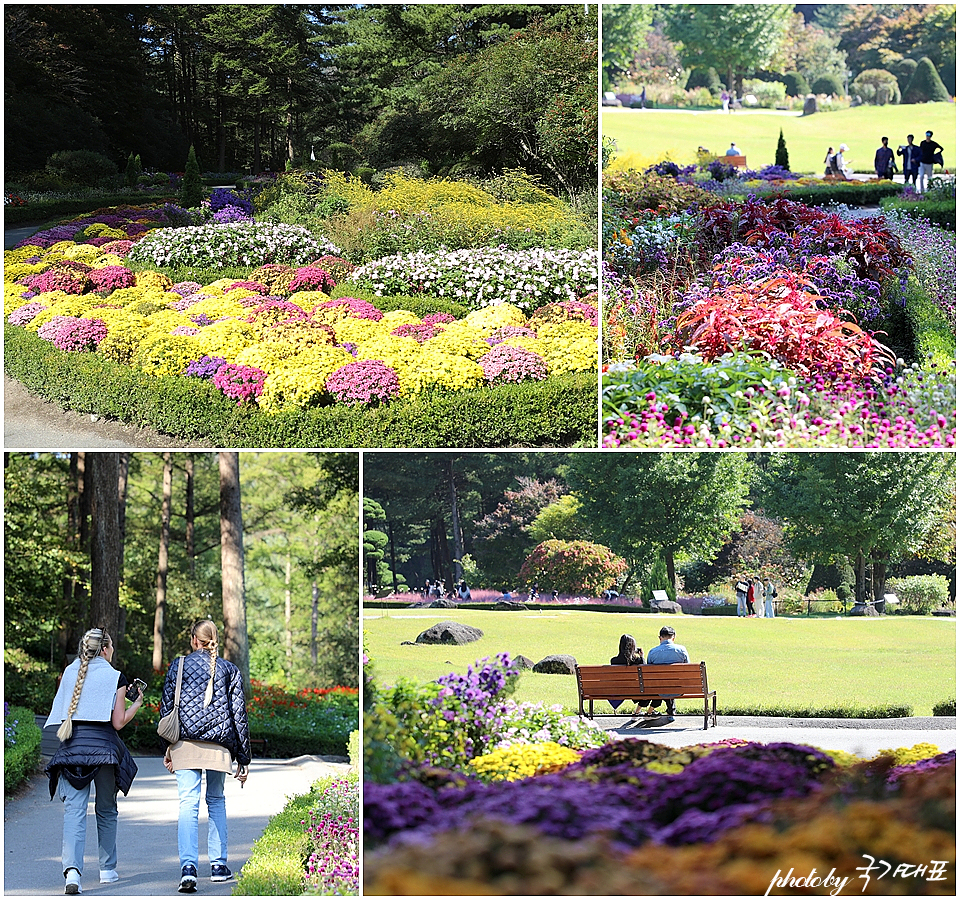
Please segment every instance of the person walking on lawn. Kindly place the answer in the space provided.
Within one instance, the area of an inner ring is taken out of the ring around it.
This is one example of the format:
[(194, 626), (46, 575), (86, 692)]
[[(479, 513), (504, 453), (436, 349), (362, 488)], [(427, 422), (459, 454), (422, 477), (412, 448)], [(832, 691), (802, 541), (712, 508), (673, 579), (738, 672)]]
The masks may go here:
[(919, 170), (920, 162), (920, 151), (918, 145), (914, 144), (914, 134), (907, 134), (907, 144), (899, 146), (897, 150), (897, 155), (903, 157), (904, 184), (913, 183), (916, 187)]
[(920, 162), (919, 169), (918, 190), (921, 194), (928, 190), (933, 172), (933, 166), (937, 160), (938, 150), (941, 155), (944, 149), (939, 143), (932, 139), (933, 132), (928, 130), (925, 134), (925, 140), (920, 143)]
[(888, 145), (888, 137), (885, 136), (881, 138), (882, 146), (877, 149), (875, 156), (875, 170), (878, 180), (892, 180), (896, 168), (894, 158), (894, 152)]
[(232, 771), (236, 761), (235, 777), (244, 786), (251, 758), (250, 736), (241, 674), (237, 666), (217, 656), (218, 632), (213, 621), (205, 620), (194, 625), (191, 636), (192, 653), (171, 662), (163, 688), (160, 709), (161, 718), (172, 711), (176, 703), (178, 674), (182, 671), (179, 699), (180, 739), (166, 747), (164, 766), (176, 775), (179, 798), (178, 841), (181, 875), (178, 890), (184, 893), (196, 892), (197, 887), (199, 802), (202, 778), (206, 771), (206, 802), (208, 813), (208, 854), (211, 866), (211, 882), (224, 882), (233, 876), (227, 865), (227, 824), (224, 791), (225, 774)]

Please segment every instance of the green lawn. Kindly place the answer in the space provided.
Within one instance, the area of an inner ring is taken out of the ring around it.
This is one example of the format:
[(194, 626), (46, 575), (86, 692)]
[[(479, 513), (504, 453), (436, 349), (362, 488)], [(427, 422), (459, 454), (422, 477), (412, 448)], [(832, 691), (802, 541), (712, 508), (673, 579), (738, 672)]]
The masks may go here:
[[(633, 634), (646, 653), (658, 642), (659, 627), (668, 621), (677, 629), (677, 642), (687, 646), (692, 662), (706, 661), (711, 688), (718, 691), (718, 705), (799, 706), (823, 707), (850, 704), (872, 706), (895, 702), (910, 704), (915, 715), (931, 715), (933, 703), (956, 697), (956, 620), (943, 618), (820, 619), (778, 618), (773, 620), (691, 616), (682, 617), (566, 611), (536, 613), (480, 611), (380, 611), (364, 609), (365, 648), (372, 658), (378, 682), (390, 685), (402, 676), (424, 683), (450, 671), (461, 671), (479, 658), (503, 652), (523, 654), (535, 662), (552, 653), (568, 653), (584, 664), (606, 664), (616, 653), (621, 633)], [(574, 677), (523, 674), (515, 698), (559, 704), (575, 711), (578, 697)], [(402, 645), (436, 622), (450, 619), (482, 629), (485, 637), (466, 646)]]
[(919, 105), (867, 106), (804, 117), (770, 111), (745, 111), (725, 114), (721, 111), (629, 110), (602, 108), (602, 133), (617, 140), (621, 158), (615, 165), (642, 167), (663, 159), (667, 153), (673, 161), (683, 164), (695, 163), (697, 146), (706, 146), (712, 153), (723, 154), (733, 140), (743, 152), (751, 168), (758, 169), (774, 162), (779, 130), (783, 129), (792, 171), (819, 174), (824, 170), (823, 160), (828, 147), (846, 143), (850, 149), (845, 158), (856, 170), (872, 170), (874, 155), (883, 135), (889, 136), (891, 148), (906, 143), (906, 134), (913, 133), (918, 144), (928, 128), (946, 149), (944, 157), (947, 168), (954, 173), (956, 164), (956, 108), (951, 102)]

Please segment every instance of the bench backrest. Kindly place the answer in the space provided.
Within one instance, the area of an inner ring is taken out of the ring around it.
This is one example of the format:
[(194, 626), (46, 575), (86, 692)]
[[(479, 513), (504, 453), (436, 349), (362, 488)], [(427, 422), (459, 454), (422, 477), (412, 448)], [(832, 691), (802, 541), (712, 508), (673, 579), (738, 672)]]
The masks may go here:
[(746, 167), (746, 157), (742, 155), (726, 155), (721, 157), (722, 161), (727, 164), (736, 167)]
[(641, 684), (644, 692), (649, 694), (662, 693), (689, 693), (694, 694), (705, 693), (707, 689), (706, 665), (702, 662), (698, 664), (692, 663), (678, 663), (667, 665), (645, 665), (638, 667)]
[(683, 694), (700, 695), (708, 692), (705, 662), (699, 663), (680, 663), (665, 665), (619, 666), (615, 665), (597, 666), (577, 666), (577, 680), (581, 696), (600, 698), (608, 696), (627, 697), (639, 690), (646, 694)]

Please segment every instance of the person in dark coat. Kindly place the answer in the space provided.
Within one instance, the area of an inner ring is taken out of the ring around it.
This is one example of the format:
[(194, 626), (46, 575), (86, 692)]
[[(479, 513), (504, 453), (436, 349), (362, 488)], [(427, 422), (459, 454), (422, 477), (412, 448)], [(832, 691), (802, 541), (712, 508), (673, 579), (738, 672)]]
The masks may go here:
[(196, 892), (199, 854), (199, 807), (202, 778), (206, 771), (206, 802), (208, 813), (208, 854), (211, 867), (211, 881), (223, 882), (233, 877), (227, 865), (227, 824), (224, 791), (225, 775), (236, 765), (235, 778), (243, 785), (247, 779), (251, 755), (249, 728), (241, 674), (236, 665), (217, 656), (219, 632), (211, 620), (203, 620), (194, 626), (191, 637), (192, 653), (171, 663), (164, 684), (160, 708), (161, 718), (173, 710), (179, 666), (183, 667), (179, 712), (180, 740), (166, 747), (164, 766), (176, 775), (179, 795), (178, 844), (181, 872), (179, 891), (185, 893)]
[(111, 665), (114, 649), (112, 638), (103, 628), (86, 631), (79, 645), (77, 658), (64, 671), (45, 726), (59, 725), (57, 735), (61, 743), (47, 767), (51, 800), (57, 792), (64, 805), (62, 860), (66, 894), (80, 894), (85, 845), (87, 809), (91, 783), (95, 785), (100, 884), (118, 882), (117, 858), (118, 791), (128, 794), (138, 768), (117, 732), (133, 718), (143, 703), (142, 688), (136, 687), (132, 705), (127, 709), (125, 702), (128, 680)]
[(878, 179), (892, 180), (895, 169), (894, 154), (893, 150), (888, 146), (888, 137), (885, 136), (881, 138), (882, 146), (877, 149), (875, 156), (875, 169)]
[(912, 182), (916, 186), (920, 163), (920, 153), (919, 146), (914, 143), (914, 134), (907, 134), (907, 144), (899, 146), (897, 150), (897, 155), (903, 157), (904, 184), (908, 184)]
[(918, 183), (918, 193), (924, 193), (929, 187), (934, 165), (937, 161), (937, 156), (940, 155), (940, 161), (942, 165), (942, 153), (944, 149), (939, 143), (933, 140), (933, 132), (928, 130), (925, 134), (925, 140), (920, 143), (920, 169)]
[[(642, 651), (639, 649), (635, 640), (631, 635), (625, 634), (620, 637), (618, 654), (609, 661), (611, 665), (637, 666), (643, 665), (644, 661)], [(610, 699), (611, 705), (615, 711), (625, 701), (622, 699)]]

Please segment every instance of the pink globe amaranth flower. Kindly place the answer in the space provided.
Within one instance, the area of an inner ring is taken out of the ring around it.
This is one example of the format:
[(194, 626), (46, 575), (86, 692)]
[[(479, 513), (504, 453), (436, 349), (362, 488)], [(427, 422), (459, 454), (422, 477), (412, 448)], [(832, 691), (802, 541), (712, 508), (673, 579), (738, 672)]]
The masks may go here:
[(22, 326), (30, 322), (42, 311), (48, 307), (40, 303), (35, 302), (25, 304), (12, 312), (8, 317), (7, 322), (12, 325)]
[(352, 318), (367, 319), (374, 321), (380, 321), (383, 317), (383, 313), (369, 302), (358, 298), (348, 297), (342, 297), (319, 304), (323, 308), (328, 308), (332, 309), (342, 307), (347, 307), (348, 313)]
[(136, 276), (132, 271), (122, 266), (107, 266), (91, 270), (87, 275), (95, 292), (112, 292), (119, 289), (135, 286)]
[(378, 360), (367, 360), (349, 363), (336, 370), (327, 378), (326, 389), (340, 402), (348, 404), (362, 403), (366, 404), (386, 402), (399, 396), (399, 381), (396, 371)]
[(106, 324), (100, 319), (81, 318), (72, 318), (62, 323), (54, 335), (53, 344), (57, 349), (65, 351), (77, 351), (96, 350), (100, 342), (106, 337), (108, 330)]
[(229, 363), (222, 366), (213, 377), (213, 383), (228, 398), (236, 400), (239, 405), (245, 402), (253, 402), (262, 392), (267, 373), (257, 367), (243, 366)]
[(297, 268), (295, 275), (288, 285), (288, 290), (292, 293), (300, 291), (320, 291), (327, 292), (333, 289), (335, 285), (333, 277), (325, 270), (316, 266), (305, 266)]
[(481, 357), (478, 362), (484, 372), (487, 381), (518, 382), (526, 380), (544, 380), (548, 374), (546, 364), (542, 357), (532, 351), (500, 344)]

